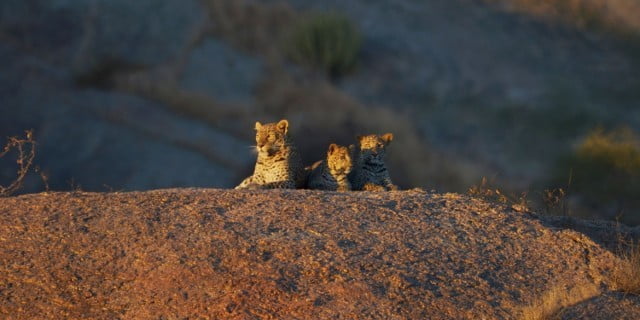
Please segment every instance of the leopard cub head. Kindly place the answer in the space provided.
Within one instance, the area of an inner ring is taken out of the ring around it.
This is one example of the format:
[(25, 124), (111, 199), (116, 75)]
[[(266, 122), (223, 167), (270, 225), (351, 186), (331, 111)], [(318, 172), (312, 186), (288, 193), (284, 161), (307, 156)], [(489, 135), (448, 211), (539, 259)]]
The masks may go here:
[(359, 149), (361, 160), (366, 163), (373, 164), (383, 164), (386, 146), (388, 146), (393, 139), (393, 134), (387, 133), (382, 135), (371, 134), (357, 137), (359, 142)]
[(287, 120), (281, 120), (280, 122), (274, 123), (261, 124), (260, 122), (256, 122), (255, 126), (256, 134), (256, 149), (259, 154), (271, 156), (281, 151), (284, 146), (285, 146), (288, 139), (288, 127), (289, 125)]
[(348, 174), (351, 170), (353, 165), (351, 155), (349, 148), (335, 144), (331, 144), (327, 152), (327, 165), (330, 171), (333, 175)]

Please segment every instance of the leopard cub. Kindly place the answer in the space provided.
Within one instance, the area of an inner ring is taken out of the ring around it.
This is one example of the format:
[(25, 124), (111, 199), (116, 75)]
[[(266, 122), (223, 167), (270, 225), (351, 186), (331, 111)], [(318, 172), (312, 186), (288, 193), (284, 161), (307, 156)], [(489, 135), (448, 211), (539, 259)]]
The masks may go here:
[(331, 144), (327, 152), (327, 156), (325, 160), (321, 160), (315, 163), (309, 168), (310, 172), (307, 185), (307, 188), (312, 189), (339, 191), (343, 192), (351, 190), (351, 186), (347, 176), (351, 172), (353, 164), (350, 150), (347, 147)]
[(358, 151), (354, 167), (352, 171), (349, 175), (349, 179), (353, 190), (378, 191), (398, 190), (397, 186), (393, 184), (384, 161), (386, 147), (389, 145), (393, 138), (393, 134), (388, 133), (383, 135), (378, 135), (374, 134), (362, 136), (358, 136)]

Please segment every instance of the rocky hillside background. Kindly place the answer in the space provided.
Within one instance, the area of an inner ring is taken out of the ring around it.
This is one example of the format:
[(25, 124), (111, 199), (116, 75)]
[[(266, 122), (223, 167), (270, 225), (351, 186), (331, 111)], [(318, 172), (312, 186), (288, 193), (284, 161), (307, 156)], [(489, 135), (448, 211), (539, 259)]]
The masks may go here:
[[(422, 191), (341, 193), (300, 190), (243, 191), (206, 189), (173, 189), (142, 192), (116, 193), (55, 192), (0, 198), (0, 311), (0, 316), (15, 318), (90, 318), (97, 319), (130, 318), (298, 319), (317, 318), (408, 319), (540, 319), (527, 317), (551, 309), (569, 319), (637, 319), (640, 315), (639, 297), (622, 293), (623, 286), (614, 280), (625, 260), (614, 254), (622, 241), (640, 238), (640, 228), (631, 229), (611, 222), (590, 222), (567, 218), (551, 218), (531, 213), (524, 213), (459, 194), (435, 194)], [(640, 288), (635, 280), (634, 293)]]
[[(51, 190), (139, 190), (172, 187), (232, 187), (251, 171), (254, 156), (251, 152), (253, 122), (288, 118), (307, 164), (321, 158), (330, 142), (351, 144), (356, 134), (393, 132), (396, 138), (388, 153), (392, 176), (402, 188), (421, 187), (443, 191), (465, 191), (486, 177), (491, 185), (516, 198), (526, 191), (531, 201), (543, 203), (544, 189), (563, 188), (565, 213), (613, 218), (632, 224), (639, 223), (640, 149), (635, 133), (640, 129), (640, 67), (636, 1), (617, 0), (602, 8), (602, 1), (572, 1), (572, 5), (540, 7), (529, 1), (411, 0), (383, 1), (305, 1), (146, 0), (134, 1), (4, 0), (0, 4), (0, 137), (16, 136), (31, 128), (38, 143), (35, 163), (43, 170)], [(293, 34), (321, 11), (345, 16), (362, 36), (354, 67), (341, 75), (331, 75), (297, 62), (289, 53)], [(0, 181), (4, 184), (15, 177), (15, 158), (8, 156), (0, 161)], [(42, 191), (45, 187), (38, 173), (29, 175), (21, 192)]]

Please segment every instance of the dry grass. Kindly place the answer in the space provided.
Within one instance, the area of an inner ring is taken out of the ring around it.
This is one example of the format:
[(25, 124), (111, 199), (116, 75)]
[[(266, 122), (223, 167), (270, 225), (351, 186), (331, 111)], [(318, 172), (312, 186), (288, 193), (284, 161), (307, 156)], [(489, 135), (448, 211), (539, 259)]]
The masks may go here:
[(483, 177), (480, 183), (472, 186), (466, 191), (470, 196), (481, 198), (488, 201), (505, 205), (509, 205), (513, 209), (519, 212), (531, 212), (530, 203), (527, 192), (522, 192), (518, 194), (509, 194), (502, 191), (493, 184), (489, 182), (487, 178)]
[(534, 15), (570, 25), (582, 29), (610, 32), (620, 35), (629, 35), (640, 36), (640, 2), (633, 0), (486, 0), (490, 2), (497, 2), (502, 4), (509, 10)]
[(624, 173), (633, 174), (640, 170), (640, 140), (630, 128), (620, 128), (611, 132), (607, 133), (600, 129), (596, 130), (587, 137), (578, 148), (577, 153), (577, 157), (593, 159), (592, 161), (596, 161), (601, 162), (614, 169), (623, 171)]
[[(540, 320), (561, 319), (563, 314), (563, 308), (576, 304), (600, 294), (600, 290), (598, 286), (594, 284), (587, 284), (568, 289), (561, 286), (555, 287), (543, 294), (540, 298), (536, 299), (521, 309), (521, 320)], [(611, 278), (614, 290), (629, 294), (640, 295), (640, 245), (630, 245), (622, 256), (613, 273)]]
[(567, 200), (567, 190), (560, 188), (554, 188), (552, 189), (547, 189), (543, 190), (542, 195), (542, 204), (544, 208), (544, 212), (550, 215), (568, 216), (572, 215), (571, 214), (569, 203)]
[(35, 155), (35, 147), (36, 143), (33, 138), (33, 134), (30, 130), (25, 132), (25, 138), (14, 137), (10, 137), (2, 152), (0, 152), (0, 159), (14, 151), (16, 152), (17, 173), (15, 179), (6, 186), (0, 185), (0, 196), (8, 196), (20, 189), (26, 176), (29, 172), (32, 166)]
[(613, 278), (613, 282), (616, 290), (626, 293), (637, 295), (640, 295), (640, 245), (632, 245), (628, 251), (622, 255), (621, 260), (614, 272)]
[(623, 213), (620, 221), (631, 224), (639, 222), (640, 217), (632, 215), (640, 206), (640, 138), (631, 130), (627, 128), (621, 128), (607, 132), (597, 128), (581, 141), (572, 153), (563, 160), (556, 173), (556, 181), (561, 182), (566, 172), (571, 172), (571, 192), (583, 196), (589, 205), (599, 209), (616, 208), (615, 212), (608, 213), (615, 214)]
[(600, 293), (599, 287), (594, 284), (586, 284), (567, 289), (565, 286), (557, 286), (546, 292), (539, 298), (532, 301), (532, 302), (521, 309), (520, 320), (543, 320), (560, 319), (562, 314), (562, 309), (595, 296)]

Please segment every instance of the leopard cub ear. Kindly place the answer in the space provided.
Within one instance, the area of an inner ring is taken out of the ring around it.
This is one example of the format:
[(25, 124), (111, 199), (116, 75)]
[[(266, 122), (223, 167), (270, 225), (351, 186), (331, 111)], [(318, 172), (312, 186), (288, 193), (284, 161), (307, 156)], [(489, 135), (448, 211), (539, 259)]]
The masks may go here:
[(331, 143), (328, 150), (328, 154), (333, 154), (338, 148), (338, 147), (335, 143)]
[(262, 126), (262, 125), (258, 120), (255, 124), (255, 130), (260, 130)]
[(285, 119), (281, 120), (277, 123), (277, 128), (282, 132), (286, 134), (287, 133), (289, 124), (287, 120)]
[(389, 144), (393, 139), (393, 134), (391, 133), (387, 133), (379, 137), (386, 143), (384, 144)]

